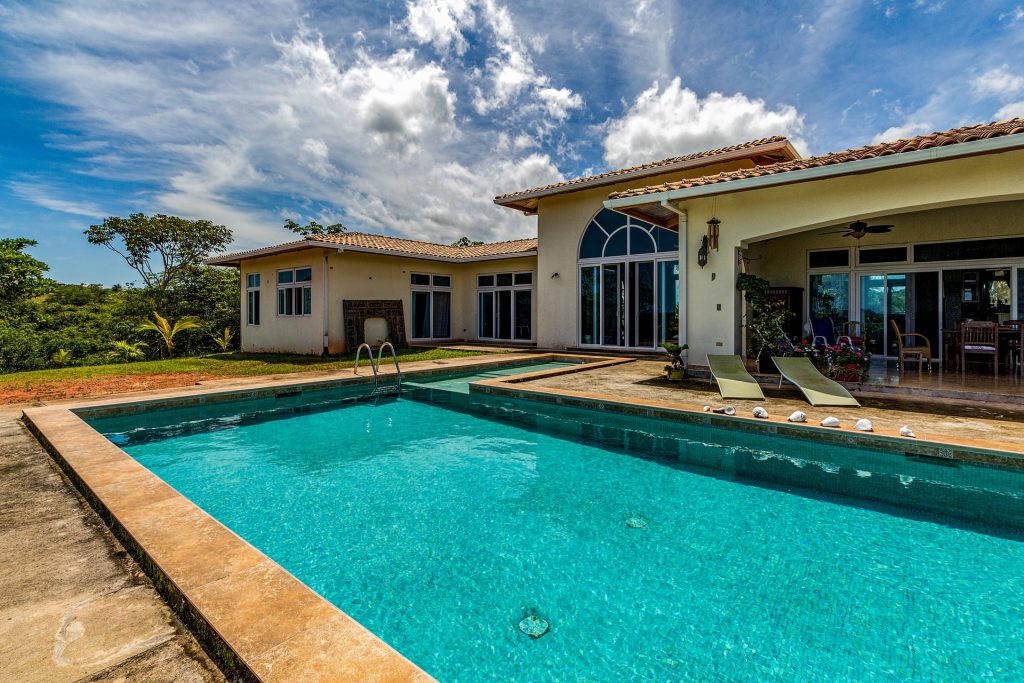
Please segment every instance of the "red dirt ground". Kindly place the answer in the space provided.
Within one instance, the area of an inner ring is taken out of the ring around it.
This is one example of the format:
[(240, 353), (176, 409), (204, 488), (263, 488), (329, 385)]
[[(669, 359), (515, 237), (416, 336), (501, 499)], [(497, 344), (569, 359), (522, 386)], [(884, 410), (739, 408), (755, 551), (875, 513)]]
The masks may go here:
[(213, 373), (199, 372), (183, 372), (175, 373), (134, 374), (92, 378), (69, 381), (58, 381), (21, 388), (14, 383), (0, 389), (0, 405), (19, 404), (61, 399), (90, 397), (144, 390), (185, 386), (215, 377)]

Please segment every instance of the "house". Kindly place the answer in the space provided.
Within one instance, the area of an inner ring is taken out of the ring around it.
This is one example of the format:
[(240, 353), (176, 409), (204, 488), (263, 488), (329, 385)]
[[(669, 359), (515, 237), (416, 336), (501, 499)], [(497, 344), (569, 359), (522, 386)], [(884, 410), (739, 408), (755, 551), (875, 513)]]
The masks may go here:
[(765, 277), (785, 300), (799, 324), (815, 314), (830, 317), (835, 324), (860, 321), (875, 353), (887, 353), (893, 343), (887, 321), (895, 320), (900, 330), (928, 334), (938, 355), (943, 348), (943, 333), (965, 318), (1024, 319), (1024, 120), (1015, 118), (802, 159), (784, 137), (769, 138), (502, 195), (495, 203), (537, 217), (537, 239), (459, 248), (355, 232), (211, 258), (207, 263), (240, 267), (243, 285), (242, 346), (249, 351), (339, 352), (366, 338), (366, 325), (399, 341), (452, 339), (517, 341), (542, 347), (633, 351), (654, 350), (669, 338), (689, 343), (694, 361), (711, 352), (741, 352), (746, 343), (741, 300), (734, 283), (742, 271)]

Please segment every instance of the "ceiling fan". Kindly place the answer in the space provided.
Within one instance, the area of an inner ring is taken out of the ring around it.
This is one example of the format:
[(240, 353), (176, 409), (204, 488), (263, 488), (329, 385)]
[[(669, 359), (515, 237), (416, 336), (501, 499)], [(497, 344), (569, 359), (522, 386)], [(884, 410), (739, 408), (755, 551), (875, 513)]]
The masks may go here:
[(891, 224), (869, 225), (864, 221), (859, 220), (853, 222), (846, 228), (839, 230), (827, 232), (821, 234), (837, 234), (841, 233), (845, 236), (859, 240), (867, 234), (879, 234), (891, 232), (891, 228), (895, 227)]

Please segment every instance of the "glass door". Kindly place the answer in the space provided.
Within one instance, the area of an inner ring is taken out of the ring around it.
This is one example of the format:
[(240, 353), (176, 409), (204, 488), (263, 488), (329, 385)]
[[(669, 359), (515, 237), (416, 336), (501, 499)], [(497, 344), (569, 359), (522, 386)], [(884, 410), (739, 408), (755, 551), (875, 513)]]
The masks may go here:
[(937, 271), (926, 272), (865, 274), (859, 276), (859, 310), (866, 347), (872, 354), (894, 358), (897, 353), (897, 344), (892, 327), (893, 321), (901, 333), (915, 333), (924, 335), (928, 339), (934, 356), (939, 351), (941, 339), (939, 333), (939, 275)]

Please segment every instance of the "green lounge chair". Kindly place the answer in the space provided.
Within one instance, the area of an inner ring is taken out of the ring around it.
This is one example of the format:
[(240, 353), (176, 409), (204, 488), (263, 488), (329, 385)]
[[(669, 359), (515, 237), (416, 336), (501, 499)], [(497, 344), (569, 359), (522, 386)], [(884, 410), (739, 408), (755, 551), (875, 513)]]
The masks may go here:
[(712, 355), (707, 356), (708, 363), (713, 379), (717, 383), (722, 399), (739, 399), (764, 400), (764, 395), (761, 388), (755, 379), (748, 373), (741, 357), (737, 355)]
[(860, 406), (859, 402), (841, 385), (827, 378), (805, 357), (774, 357), (774, 361), (781, 374), (780, 387), (784, 378), (798, 387), (808, 402), (815, 406)]

